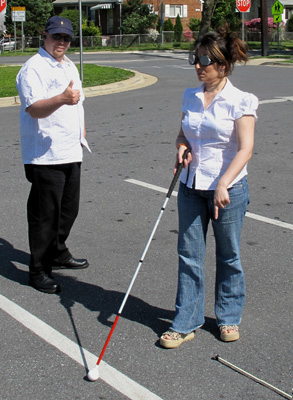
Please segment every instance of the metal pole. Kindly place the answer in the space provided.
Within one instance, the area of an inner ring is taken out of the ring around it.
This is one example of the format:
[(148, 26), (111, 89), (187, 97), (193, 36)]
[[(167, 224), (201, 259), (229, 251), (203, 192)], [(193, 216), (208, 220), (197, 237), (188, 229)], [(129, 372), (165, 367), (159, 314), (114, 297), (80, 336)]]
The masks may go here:
[(82, 5), (81, 0), (79, 0), (79, 27), (80, 45), (80, 77), (82, 83), (83, 81), (83, 49), (82, 32)]
[(16, 22), (14, 22), (14, 41), (15, 53), (16, 55)]
[(279, 51), (280, 45), (280, 41), (279, 26), (279, 21), (277, 24), (277, 30), (278, 44), (278, 53)]
[(120, 12), (120, 47), (122, 44), (122, 29), (121, 31), (122, 27), (122, 1), (119, 2)]
[(244, 12), (242, 12), (242, 41), (244, 41)]
[(24, 52), (24, 30), (23, 21), (21, 21), (21, 25), (22, 39), (22, 52)]

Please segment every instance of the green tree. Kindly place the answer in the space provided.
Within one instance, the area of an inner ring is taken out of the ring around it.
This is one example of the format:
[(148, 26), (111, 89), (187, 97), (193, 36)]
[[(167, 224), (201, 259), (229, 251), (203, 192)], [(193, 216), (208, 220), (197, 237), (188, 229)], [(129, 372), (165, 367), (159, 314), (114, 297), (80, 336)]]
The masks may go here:
[(177, 42), (181, 42), (182, 39), (183, 27), (179, 13), (176, 18), (176, 20), (174, 28), (174, 40)]
[(122, 4), (122, 24), (121, 29), (123, 34), (142, 34), (146, 33), (149, 28), (154, 28), (158, 18), (155, 14), (151, 14), (149, 8), (147, 4), (143, 4), (143, 0), (127, 0), (127, 2)]
[(189, 29), (193, 32), (198, 31), (200, 30), (201, 20), (200, 20), (196, 18), (190, 18), (189, 21), (188, 25)]
[[(13, 35), (14, 33), (14, 23), (11, 18), (11, 7), (26, 7), (26, 20), (23, 24), (24, 32), (25, 36), (36, 36), (40, 35), (43, 31), (47, 20), (53, 15), (53, 9), (52, 0), (8, 0), (7, 3), (5, 22), (7, 33)], [(16, 35), (21, 37), (21, 23), (16, 23)]]
[(174, 31), (174, 26), (171, 20), (170, 19), (169, 17), (168, 19), (164, 21), (163, 26), (163, 31)]
[(224, 1), (220, 0), (216, 0), (214, 6), (213, 13), (211, 19), (211, 27), (214, 29), (223, 24), (227, 22), (229, 26), (230, 30), (238, 32), (241, 27), (241, 13), (235, 11), (235, 0), (226, 0)]

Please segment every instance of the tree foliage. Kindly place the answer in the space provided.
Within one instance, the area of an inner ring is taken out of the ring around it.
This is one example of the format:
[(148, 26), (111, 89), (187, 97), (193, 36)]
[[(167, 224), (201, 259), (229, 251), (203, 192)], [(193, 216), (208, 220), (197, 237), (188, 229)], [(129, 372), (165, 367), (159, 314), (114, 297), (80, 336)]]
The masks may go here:
[(230, 30), (239, 31), (241, 27), (241, 13), (235, 12), (236, 4), (235, 0), (205, 0), (203, 7), (203, 11), (199, 35), (201, 37), (206, 33), (210, 31), (227, 22), (229, 25)]
[(158, 17), (154, 14), (151, 14), (149, 8), (147, 4), (143, 4), (143, 0), (127, 0), (127, 2), (122, 4), (122, 24), (121, 29), (123, 34), (142, 34), (146, 33), (149, 28), (155, 28), (156, 22)]
[(163, 31), (174, 31), (174, 26), (170, 18), (168, 18), (168, 19), (164, 21), (163, 26)]
[(241, 12), (235, 12), (236, 4), (235, 0), (226, 0), (224, 1), (220, 0), (216, 0), (214, 4), (214, 8), (211, 19), (211, 27), (214, 29), (223, 24), (227, 22), (231, 31), (239, 31), (241, 23)]
[[(8, 0), (7, 3), (5, 20), (6, 30), (8, 34), (14, 35), (14, 22), (12, 22), (11, 13), (11, 7), (26, 7), (26, 20), (23, 24), (23, 27), (25, 36), (36, 36), (40, 35), (43, 31), (46, 23), (49, 18), (53, 15), (53, 9), (52, 0)], [(16, 21), (16, 35), (21, 37), (21, 23)]]
[(201, 20), (196, 18), (190, 18), (189, 21), (188, 26), (189, 28), (192, 32), (199, 31), (201, 23)]

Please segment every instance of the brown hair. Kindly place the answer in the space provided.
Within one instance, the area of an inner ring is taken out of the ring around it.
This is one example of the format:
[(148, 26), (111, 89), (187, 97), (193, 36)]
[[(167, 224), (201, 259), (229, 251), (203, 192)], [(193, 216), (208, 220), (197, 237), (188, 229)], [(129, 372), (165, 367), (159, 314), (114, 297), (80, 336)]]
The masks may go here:
[(249, 60), (246, 54), (246, 47), (244, 42), (239, 38), (235, 32), (229, 32), (228, 25), (224, 25), (216, 30), (208, 33), (196, 41), (195, 46), (195, 54), (197, 54), (199, 47), (204, 47), (211, 58), (216, 61), (220, 64), (225, 66), (225, 75), (227, 76), (231, 74), (233, 70), (234, 66), (236, 62), (245, 63)]

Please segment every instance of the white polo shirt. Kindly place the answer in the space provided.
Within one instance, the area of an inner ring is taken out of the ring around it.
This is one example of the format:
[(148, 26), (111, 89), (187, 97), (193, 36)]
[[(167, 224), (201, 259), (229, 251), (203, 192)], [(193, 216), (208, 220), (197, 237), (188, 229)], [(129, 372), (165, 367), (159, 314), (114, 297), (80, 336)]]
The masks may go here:
[[(62, 164), (82, 161), (82, 144), (87, 146), (87, 141), (83, 138), (84, 126), (84, 114), (83, 103), (84, 97), (78, 71), (74, 63), (65, 56), (63, 62), (60, 63), (41, 47), (38, 53), (27, 61), (23, 66), (17, 76), (16, 81), (16, 86), (21, 100), (20, 121), (20, 129), (23, 164), (37, 164), (41, 165)], [(44, 118), (32, 118), (26, 110), (31, 105), (39, 100), (51, 98), (65, 91), (71, 80), (74, 81), (73, 89), (79, 89), (81, 93), (81, 99), (77, 105), (63, 105), (48, 117)]]
[[(185, 115), (182, 121), (182, 128), (185, 136), (191, 146), (192, 156), (192, 160), (189, 166), (189, 173), (187, 168), (183, 170), (180, 179), (184, 183), (190, 188), (194, 185), (195, 189), (206, 190), (215, 190), (217, 183), (228, 167), (238, 150), (235, 125), (235, 121), (245, 115), (252, 115), (257, 119), (256, 112), (258, 105), (258, 99), (252, 94), (240, 90), (234, 87), (228, 78), (226, 84), (221, 92), (217, 94), (210, 105), (204, 110), (204, 84), (197, 88), (190, 88), (185, 90), (182, 101), (182, 110)], [(247, 175), (247, 165), (246, 165), (229, 187)]]

